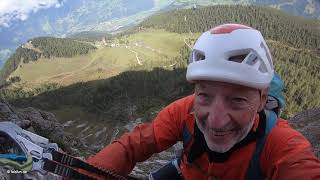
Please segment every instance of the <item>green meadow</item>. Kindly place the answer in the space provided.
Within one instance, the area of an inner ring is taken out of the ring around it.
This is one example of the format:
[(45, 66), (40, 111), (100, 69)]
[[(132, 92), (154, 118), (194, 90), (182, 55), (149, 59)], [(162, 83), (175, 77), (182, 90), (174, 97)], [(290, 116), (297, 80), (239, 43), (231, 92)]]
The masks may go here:
[(144, 64), (152, 64), (153, 67), (162, 64), (170, 64), (172, 59), (179, 55), (179, 50), (184, 44), (184, 39), (197, 37), (200, 34), (181, 34), (169, 32), (162, 30), (151, 29), (144, 29), (138, 32), (121, 36), (110, 40), (105, 44), (85, 55), (79, 55), (69, 58), (59, 57), (43, 58), (27, 63), (21, 63), (15, 71), (9, 77), (19, 76), (21, 81), (12, 85), (16, 88), (21, 87), (32, 89), (47, 83), (56, 83), (62, 86), (69, 85), (78, 82), (85, 82), (100, 79), (104, 79), (116, 75), (129, 69), (132, 67)]

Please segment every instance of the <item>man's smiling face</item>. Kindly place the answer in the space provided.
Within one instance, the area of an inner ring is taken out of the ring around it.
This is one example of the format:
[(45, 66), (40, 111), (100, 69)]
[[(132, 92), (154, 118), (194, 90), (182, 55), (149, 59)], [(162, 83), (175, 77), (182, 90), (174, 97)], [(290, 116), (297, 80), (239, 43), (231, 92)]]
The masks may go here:
[(196, 83), (195, 90), (195, 96), (194, 109), (196, 121), (199, 128), (204, 135), (206, 141), (209, 148), (213, 151), (222, 153), (229, 150), (237, 143), (244, 139), (245, 137), (251, 129), (256, 115), (263, 107), (265, 103), (267, 89), (260, 92), (256, 89), (228, 83), (209, 81), (200, 81)]

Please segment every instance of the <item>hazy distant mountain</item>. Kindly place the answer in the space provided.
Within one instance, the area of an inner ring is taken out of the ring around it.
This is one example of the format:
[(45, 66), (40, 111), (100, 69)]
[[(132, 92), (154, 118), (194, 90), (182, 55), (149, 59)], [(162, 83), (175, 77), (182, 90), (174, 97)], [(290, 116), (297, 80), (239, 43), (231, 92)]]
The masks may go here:
[(1, 50), (0, 51), (0, 67), (2, 67), (5, 62), (5, 60), (9, 58), (12, 53), (9, 49), (3, 49)]
[[(36, 13), (30, 14), (29, 18), (23, 21), (18, 20), (14, 22), (8, 27), (0, 26), (0, 62), (8, 56), (1, 56), (3, 50), (8, 49), (12, 51), (20, 45), (29, 39), (38, 36), (58, 36), (63, 37), (69, 34), (84, 31), (88, 31), (98, 29), (108, 31), (108, 29), (103, 29), (104, 23), (111, 20), (125, 17), (136, 14), (143, 11), (149, 10), (160, 3), (156, 4), (154, 0), (107, 0), (109, 1), (101, 0), (78, 0), (76, 1), (68, 0), (59, 8), (54, 7), (37, 11)], [(113, 26), (107, 23), (108, 27), (112, 27)]]

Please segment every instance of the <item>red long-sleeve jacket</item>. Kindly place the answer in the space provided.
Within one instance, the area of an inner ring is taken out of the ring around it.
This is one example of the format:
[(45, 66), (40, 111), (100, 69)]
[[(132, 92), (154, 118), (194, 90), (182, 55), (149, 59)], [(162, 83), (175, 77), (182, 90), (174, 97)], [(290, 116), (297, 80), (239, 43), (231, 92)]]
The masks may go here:
[[(150, 123), (138, 125), (133, 131), (125, 134), (119, 139), (107, 146), (94, 156), (90, 157), (87, 161), (92, 164), (101, 168), (111, 169), (123, 175), (129, 174), (134, 167), (136, 162), (140, 162), (149, 158), (152, 154), (160, 152), (168, 148), (177, 142), (182, 140), (182, 130), (186, 126), (193, 135), (194, 116), (191, 112), (194, 96), (189, 96), (174, 102), (162, 110), (154, 120)], [(310, 144), (300, 133), (290, 127), (286, 121), (282, 119), (278, 119), (277, 123), (270, 133), (265, 144), (260, 161), (263, 174), (269, 179), (282, 179), (289, 180), (293, 179), (297, 180), (306, 179), (320, 179), (320, 161), (315, 157)], [(205, 152), (192, 163), (187, 165), (186, 155), (183, 158), (181, 168), (182, 173), (185, 179), (197, 179), (197, 180), (218, 178), (222, 180), (239, 179), (245, 179), (246, 174), (249, 162), (255, 149), (255, 141), (244, 146), (238, 149), (233, 152), (226, 162), (220, 163), (210, 162)], [(259, 118), (256, 118), (254, 129), (259, 125)]]

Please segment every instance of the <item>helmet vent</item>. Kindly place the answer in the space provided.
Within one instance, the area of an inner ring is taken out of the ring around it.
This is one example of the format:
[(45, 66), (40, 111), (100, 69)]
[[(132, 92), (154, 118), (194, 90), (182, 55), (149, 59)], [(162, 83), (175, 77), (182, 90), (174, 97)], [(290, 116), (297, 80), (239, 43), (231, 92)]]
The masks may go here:
[(267, 72), (267, 68), (265, 64), (263, 63), (262, 62), (259, 68), (259, 71), (263, 73), (266, 73)]
[(267, 68), (265, 64), (258, 54), (255, 52), (254, 51), (250, 52), (247, 56), (248, 57), (245, 57), (244, 63), (248, 64), (249, 65), (263, 73), (267, 72)]
[(262, 42), (261, 41), (260, 45), (264, 50), (266, 54), (267, 60), (268, 58), (269, 63), (273, 69), (273, 66), (272, 59), (271, 59), (269, 51), (265, 44)]
[(204, 52), (197, 50), (193, 50), (192, 55), (192, 62), (200, 61), (205, 60), (206, 57), (205, 56)]
[(244, 59), (246, 59), (246, 63), (251, 66), (255, 65), (258, 61), (259, 59), (259, 58), (255, 53), (251, 53)]
[(243, 55), (238, 55), (229, 57), (228, 60), (231, 61), (239, 63), (243, 63), (242, 62), (246, 57), (248, 54), (241, 54)]

